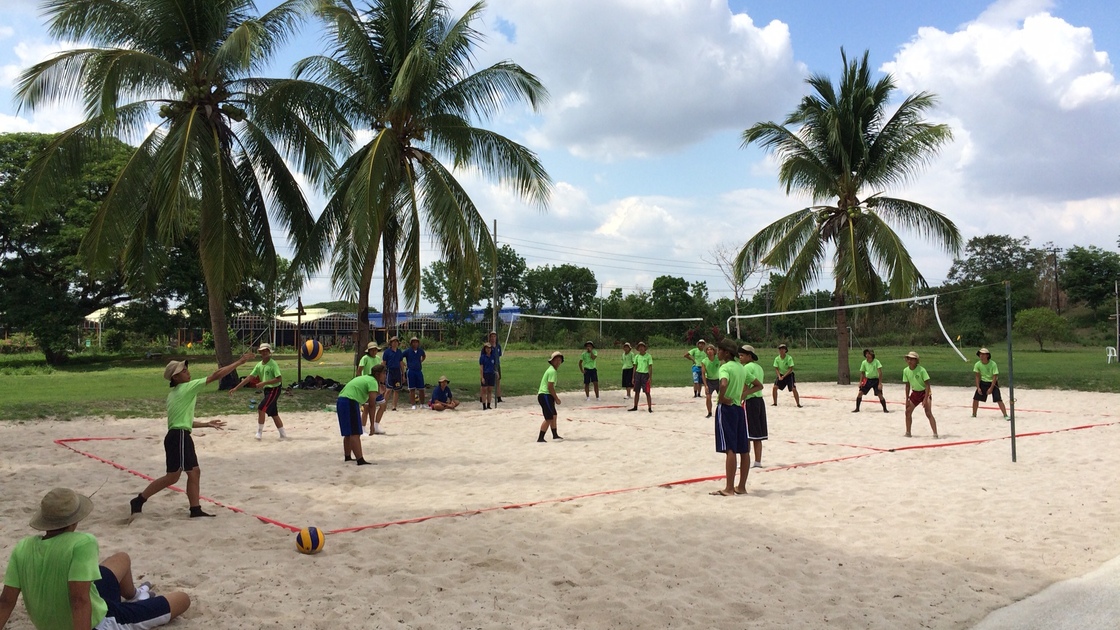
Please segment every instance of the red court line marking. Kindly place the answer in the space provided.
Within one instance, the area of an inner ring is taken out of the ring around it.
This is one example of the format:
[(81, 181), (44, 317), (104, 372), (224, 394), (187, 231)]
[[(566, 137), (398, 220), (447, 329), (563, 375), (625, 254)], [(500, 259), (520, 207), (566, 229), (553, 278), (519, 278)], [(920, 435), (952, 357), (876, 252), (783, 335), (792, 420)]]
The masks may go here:
[[(152, 477), (108, 459), (81, 450), (71, 446), (69, 442), (103, 441), (110, 440), (132, 440), (138, 438), (130, 437), (99, 437), (95, 438), (71, 438), (54, 440), (54, 443), (79, 454), (109, 465), (117, 469), (128, 473), (148, 481), (154, 481)], [(299, 527), (292, 526), (270, 518), (250, 513), (240, 508), (235, 507), (206, 496), (200, 496), (199, 499), (234, 512), (247, 515), (266, 523), (296, 532), (300, 531)], [(185, 494), (185, 490), (173, 485), (168, 488), (173, 491)]]
[[(725, 479), (725, 475), (708, 476), (628, 488), (599, 491), (577, 495), (507, 505), (482, 508), (403, 519), (367, 525), (335, 529), (325, 532), (329, 534), (350, 533), (399, 525), (415, 524), (432, 520), (470, 516), (498, 511), (525, 508), (589, 498), (614, 495), (658, 488), (667, 488)], [(877, 449), (873, 447), (853, 447), (867, 448), (876, 452), (858, 454), (810, 462), (802, 462), (762, 469), (766, 472), (777, 472), (864, 458), (889, 452), (979, 444), (1010, 439), (1010, 435), (997, 438), (907, 446), (890, 449)], [(150, 481), (151, 477), (107, 459), (70, 447), (69, 442), (105, 440), (126, 440), (137, 439), (131, 437), (109, 438), (75, 438), (54, 440), (56, 444), (63, 446), (75, 452)], [(199, 497), (204, 500), (237, 513), (248, 515), (265, 523), (296, 532), (300, 528), (266, 517), (256, 515), (207, 497)], [(1031, 437), (1118, 425), (1119, 421), (1020, 434), (1016, 437)], [(184, 492), (179, 488), (172, 486), (173, 491)]]

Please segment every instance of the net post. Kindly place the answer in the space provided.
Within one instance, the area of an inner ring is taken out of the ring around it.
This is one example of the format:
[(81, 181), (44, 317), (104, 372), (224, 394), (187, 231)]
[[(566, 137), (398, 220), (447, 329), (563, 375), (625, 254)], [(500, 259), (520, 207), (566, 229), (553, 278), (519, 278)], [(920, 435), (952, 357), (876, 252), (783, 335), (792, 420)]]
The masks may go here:
[(1006, 310), (1006, 325), (1008, 360), (1009, 406), (1009, 413), (1011, 437), (1011, 457), (1013, 463), (1017, 462), (1015, 420), (1014, 370), (1013, 365), (1012, 321), (1011, 288), (1009, 281), (1004, 281), (1005, 288)]

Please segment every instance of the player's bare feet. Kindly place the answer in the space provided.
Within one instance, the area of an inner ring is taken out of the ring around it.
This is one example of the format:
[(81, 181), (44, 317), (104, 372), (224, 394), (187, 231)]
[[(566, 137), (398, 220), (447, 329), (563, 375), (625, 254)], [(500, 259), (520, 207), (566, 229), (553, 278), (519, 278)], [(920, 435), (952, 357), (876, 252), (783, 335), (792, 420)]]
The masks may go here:
[(736, 487), (734, 491), (736, 495), (742, 495), (747, 494), (747, 491), (745, 487), (742, 488)]
[(904, 437), (909, 438), (913, 436), (909, 433), (905, 433), (907, 434), (904, 434)]

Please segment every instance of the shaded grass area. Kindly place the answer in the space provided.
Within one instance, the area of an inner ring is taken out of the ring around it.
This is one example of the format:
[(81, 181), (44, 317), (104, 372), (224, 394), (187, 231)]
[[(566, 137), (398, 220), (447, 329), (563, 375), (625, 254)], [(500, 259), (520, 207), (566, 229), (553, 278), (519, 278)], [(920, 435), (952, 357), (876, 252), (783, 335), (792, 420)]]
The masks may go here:
[[(102, 357), (51, 369), (28, 355), (0, 356), (0, 420), (57, 419), (104, 416), (127, 417), (163, 417), (168, 386), (161, 373), (168, 357), (157, 359)], [(1105, 365), (1104, 348), (1062, 347), (1045, 353), (1032, 349), (1015, 350), (1015, 385), (1019, 386), (1120, 393), (1120, 364)], [(476, 397), (479, 377), (477, 351), (431, 351), (424, 369), (426, 380), (432, 386), (441, 375), (448, 376), (457, 397), (469, 401)], [(549, 352), (537, 350), (508, 350), (502, 358), (504, 396), (536, 394)], [(973, 386), (974, 349), (965, 350), (968, 361), (964, 362), (948, 347), (917, 348), (935, 386)], [(654, 387), (684, 387), (691, 384), (690, 362), (684, 358), (686, 346), (667, 349), (651, 348), (654, 359)], [(791, 352), (797, 363), (796, 372), (800, 383), (836, 381), (836, 351), (832, 349), (795, 349)], [(232, 397), (218, 390), (215, 382), (198, 399), (197, 416), (252, 413), (248, 400), (260, 397), (257, 390), (243, 390)], [(295, 390), (281, 398), (280, 413), (334, 408), (335, 391)], [(351, 354), (330, 353), (317, 363), (303, 362), (303, 375), (317, 375), (345, 382), (353, 374)], [(601, 390), (618, 390), (621, 384), (620, 350), (604, 349), (599, 353), (598, 368)], [(565, 349), (566, 361), (559, 370), (560, 392), (582, 391), (582, 379), (577, 366), (580, 349)], [(887, 384), (901, 384), (902, 355), (912, 348), (876, 348)], [(296, 355), (276, 355), (287, 383), (296, 380)], [(191, 357), (194, 376), (207, 375), (217, 367), (210, 357)], [(1007, 387), (1008, 371), (1005, 346), (990, 348), (1002, 372), (1001, 383)], [(775, 374), (770, 366), (777, 351), (759, 348), (769, 384)], [(858, 348), (850, 356), (854, 383), (862, 357)], [(245, 376), (252, 366), (245, 366), (240, 373)]]

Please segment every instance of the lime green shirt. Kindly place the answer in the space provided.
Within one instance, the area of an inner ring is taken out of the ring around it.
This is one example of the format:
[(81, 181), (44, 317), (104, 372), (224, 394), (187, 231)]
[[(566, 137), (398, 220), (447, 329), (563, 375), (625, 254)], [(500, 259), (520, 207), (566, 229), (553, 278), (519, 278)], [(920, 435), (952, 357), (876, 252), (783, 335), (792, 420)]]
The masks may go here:
[(367, 353), (361, 357), (358, 366), (361, 370), (361, 375), (369, 376), (373, 367), (379, 363), (378, 359), (372, 356)]
[(783, 376), (788, 373), (789, 370), (794, 367), (795, 364), (792, 356), (787, 353), (786, 357), (783, 359), (780, 355), (774, 358), (773, 367), (779, 370)]
[(737, 406), (742, 404), (742, 394), (746, 377), (746, 371), (745, 367), (734, 360), (719, 364), (718, 373), (718, 377), (721, 381), (726, 380), (728, 385), (724, 391), (724, 396), (732, 401), (733, 404)]
[(718, 358), (709, 359), (705, 353), (705, 358), (702, 360), (701, 365), (704, 371), (705, 379), (710, 380), (719, 380), (719, 368), (721, 364)]
[[(760, 385), (764, 384), (765, 369), (757, 362), (753, 361), (744, 365), (746, 376), (744, 384), (744, 388), (752, 385), (756, 379)], [(760, 390), (744, 397), (746, 399), (759, 398), (763, 397), (763, 390)]]
[(989, 361), (985, 366), (981, 361), (977, 361), (974, 366), (974, 373), (979, 373), (981, 381), (989, 383), (993, 381), (993, 377), (999, 374), (998, 368), (994, 360), (989, 359)]
[(634, 358), (635, 354), (632, 350), (622, 355), (622, 369), (632, 369), (634, 366)]
[(694, 347), (688, 351), (689, 356), (691, 357), (695, 365), (699, 366), (703, 363), (701, 362), (706, 359), (706, 354), (702, 349), (701, 351), (698, 347)]
[(585, 350), (581, 355), (580, 360), (584, 369), (596, 369), (597, 361), (597, 353), (593, 351), (589, 352)]
[(348, 382), (339, 393), (339, 397), (345, 397), (363, 404), (368, 402), (369, 398), (371, 392), (376, 393), (380, 389), (378, 380), (374, 377), (366, 375), (361, 375), (355, 377)]
[(925, 382), (929, 380), (929, 375), (926, 369), (919, 364), (913, 371), (908, 366), (903, 369), (903, 382), (908, 383), (913, 391), (924, 391), (926, 388)]
[(549, 383), (552, 383), (554, 388), (557, 381), (557, 371), (555, 367), (550, 364), (544, 373), (538, 390), (538, 394), (550, 394), (549, 387)]
[(875, 379), (879, 378), (878, 370), (882, 368), (881, 362), (876, 357), (870, 364), (867, 360), (862, 361), (859, 372), (865, 375), (863, 377), (870, 379)]
[(98, 543), (93, 535), (85, 532), (68, 532), (46, 539), (41, 536), (28, 536), (19, 541), (11, 553), (4, 577), (4, 585), (21, 590), (27, 612), (33, 625), (41, 629), (72, 629), (72, 618), (68, 582), (90, 582), (91, 627), (98, 625), (107, 614), (107, 606), (93, 583), (100, 578)]
[(634, 361), (636, 372), (645, 374), (649, 374), (653, 363), (653, 357), (648, 352), (644, 354), (636, 354), (634, 357)]
[(171, 390), (167, 397), (168, 421), (168, 429), (180, 429), (190, 432), (193, 427), (195, 415), (195, 407), (198, 393), (206, 384), (206, 378), (199, 378), (188, 382), (179, 384)]
[[(250, 375), (258, 377), (262, 382), (281, 377), (281, 372), (276, 361), (271, 358), (266, 362), (262, 361), (257, 363), (254, 367)], [(265, 389), (280, 387), (282, 383), (276, 383), (265, 387)]]

